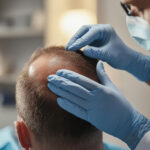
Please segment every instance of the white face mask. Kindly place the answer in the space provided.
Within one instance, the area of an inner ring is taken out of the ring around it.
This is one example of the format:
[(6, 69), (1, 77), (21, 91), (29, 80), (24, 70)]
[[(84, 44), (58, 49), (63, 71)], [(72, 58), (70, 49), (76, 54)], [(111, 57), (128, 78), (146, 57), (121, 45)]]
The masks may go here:
[(149, 51), (150, 51), (150, 23), (149, 23), (140, 17), (131, 16), (127, 16), (126, 19), (127, 24), (128, 28), (129, 31), (131, 35), (136, 41), (139, 45)]

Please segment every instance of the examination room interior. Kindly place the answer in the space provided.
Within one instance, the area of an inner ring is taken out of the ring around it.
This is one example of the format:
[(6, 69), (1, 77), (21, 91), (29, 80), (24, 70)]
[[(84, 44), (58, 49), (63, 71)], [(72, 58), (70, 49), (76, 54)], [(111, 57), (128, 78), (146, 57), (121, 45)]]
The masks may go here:
[[(16, 120), (15, 97), (15, 86), (17, 77), (19, 73), (23, 67), (25, 63), (29, 58), (35, 49), (46, 46), (61, 45), (65, 45), (67, 42), (80, 26), (87, 24), (95, 24), (99, 23), (106, 24), (112, 24), (118, 34), (125, 43), (140, 52), (148, 53), (138, 46), (135, 42), (130, 36), (127, 30), (126, 23), (126, 15), (122, 9), (120, 5), (120, 0), (60, 0), (12, 0), (14, 1), (6, 0), (1, 0), (0, 3), (0, 129), (9, 126), (14, 126), (14, 121)], [(144, 83), (140, 82), (135, 78), (126, 72), (113, 69), (109, 65), (105, 64), (106, 71), (114, 83), (127, 98), (133, 106), (147, 117), (150, 118), (150, 108), (149, 110), (150, 102), (149, 100), (150, 94), (148, 86)], [(104, 134), (104, 140), (114, 144), (117, 144), (121, 146), (127, 147), (123, 142), (109, 135)]]

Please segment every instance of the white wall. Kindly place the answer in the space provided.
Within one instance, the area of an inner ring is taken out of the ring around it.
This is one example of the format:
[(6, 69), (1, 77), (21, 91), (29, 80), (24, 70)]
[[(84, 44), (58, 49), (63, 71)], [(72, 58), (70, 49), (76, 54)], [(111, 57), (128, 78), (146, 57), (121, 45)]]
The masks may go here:
[[(150, 108), (149, 110), (150, 102), (150, 87), (146, 85), (146, 84), (139, 81), (132, 76), (126, 72), (113, 69), (110, 66), (106, 65), (105, 67), (107, 72), (113, 81), (121, 91), (127, 98), (135, 108), (149, 118), (150, 118)], [(124, 42), (129, 46), (136, 50), (145, 53), (149, 54), (148, 53), (138, 46), (135, 42), (130, 36), (127, 30), (125, 14), (120, 5), (120, 1), (118, 0), (97, 0), (98, 2), (98, 22), (104, 24), (112, 24), (116, 31)], [(118, 143), (116, 144), (124, 145), (123, 143), (118, 140), (115, 139), (110, 136), (106, 135), (104, 135), (104, 139), (113, 143)]]

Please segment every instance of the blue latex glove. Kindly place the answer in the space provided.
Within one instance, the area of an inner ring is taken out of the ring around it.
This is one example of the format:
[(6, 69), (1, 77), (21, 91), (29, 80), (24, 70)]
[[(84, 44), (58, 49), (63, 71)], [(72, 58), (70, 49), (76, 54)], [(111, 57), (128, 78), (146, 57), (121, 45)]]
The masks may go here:
[(64, 109), (78, 117), (87, 121), (93, 125), (100, 130), (107, 132), (107, 133), (117, 137), (127, 143), (131, 149), (134, 149), (140, 140), (143, 136), (150, 128), (150, 122), (142, 115), (133, 108), (128, 101), (120, 92), (111, 81), (105, 72), (103, 66), (103, 65), (100, 61), (97, 66), (97, 74), (102, 83), (102, 85), (86, 77), (74, 72), (67, 70), (61, 70), (57, 71), (57, 75), (50, 75), (48, 78), (48, 88), (60, 97), (57, 100), (58, 104)]
[(77, 50), (85, 46), (84, 51), (83, 53), (87, 56), (105, 61), (106, 62), (113, 67), (119, 69), (125, 70), (137, 77), (139, 80), (143, 81), (147, 81), (150, 77), (150, 56), (147, 56), (133, 50), (125, 45), (120, 38), (119, 38), (114, 30), (111, 25), (88, 25), (80, 28), (77, 32), (71, 39), (67, 45), (66, 48), (68, 50), (73, 50), (71, 51)]

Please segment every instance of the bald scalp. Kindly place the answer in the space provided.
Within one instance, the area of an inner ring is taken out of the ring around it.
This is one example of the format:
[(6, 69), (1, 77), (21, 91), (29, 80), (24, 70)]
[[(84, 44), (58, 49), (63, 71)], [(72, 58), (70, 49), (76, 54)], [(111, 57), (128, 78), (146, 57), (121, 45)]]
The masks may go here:
[(16, 90), (16, 103), (19, 116), (21, 117), (33, 133), (38, 141), (43, 142), (47, 141), (47, 143), (52, 143), (50, 144), (58, 147), (70, 143), (70, 147), (74, 147), (86, 145), (88, 142), (91, 145), (95, 145), (101, 141), (102, 141), (101, 132), (97, 130), (97, 129), (87, 122), (80, 119), (74, 116), (60, 108), (56, 102), (57, 96), (48, 90), (47, 85), (47, 79), (48, 75), (55, 74), (58, 69), (68, 69), (77, 72), (90, 78), (98, 82), (98, 79), (96, 73), (96, 65), (97, 61), (82, 55), (81, 53), (69, 52), (65, 51), (65, 47), (49, 47), (51, 48), (46, 48), (35, 51), (31, 58), (27, 64), (24, 68), (17, 81)]
[[(64, 53), (58, 54), (54, 52), (50, 54), (51, 53), (44, 54), (38, 57), (29, 65), (28, 70), (28, 74), (29, 78), (34, 81), (36, 85), (34, 86), (45, 86), (45, 90), (44, 88), (43, 91), (47, 91), (49, 95), (50, 93), (50, 92), (47, 88), (47, 77), (52, 74), (56, 74), (56, 72), (60, 69), (66, 69), (71, 70), (86, 76), (98, 82), (99, 82), (97, 78), (95, 70), (91, 70), (89, 69), (90, 65), (89, 67), (84, 66), (86, 67), (83, 70), (83, 65), (85, 64), (86, 66), (86, 62), (87, 61), (83, 62), (83, 57), (73, 52), (73, 57), (72, 55), (70, 55), (70, 53), (71, 52), (63, 52)], [(82, 58), (76, 58), (74, 55), (78, 55)], [(94, 64), (96, 61), (94, 62), (93, 60), (93, 64), (94, 66), (97, 64)], [(69, 54), (69, 55), (68, 57), (66, 54)], [(79, 64), (81, 63), (85, 63), (83, 64)], [(93, 71), (93, 75), (92, 73), (91, 71)], [(90, 74), (87, 72), (91, 72)], [(51, 95), (48, 96), (52, 96), (52, 93)], [(75, 61), (72, 61), (73, 60)]]

